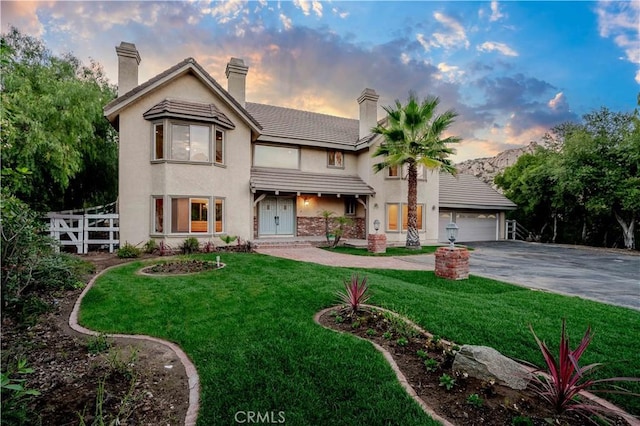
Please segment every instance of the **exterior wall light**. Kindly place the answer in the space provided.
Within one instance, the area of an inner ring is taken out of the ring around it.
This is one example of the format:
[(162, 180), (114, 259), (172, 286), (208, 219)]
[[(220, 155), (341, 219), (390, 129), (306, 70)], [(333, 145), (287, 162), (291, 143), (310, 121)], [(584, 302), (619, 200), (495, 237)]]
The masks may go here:
[(380, 221), (377, 219), (375, 219), (373, 223), (374, 229), (376, 232), (377, 233), (380, 227)]

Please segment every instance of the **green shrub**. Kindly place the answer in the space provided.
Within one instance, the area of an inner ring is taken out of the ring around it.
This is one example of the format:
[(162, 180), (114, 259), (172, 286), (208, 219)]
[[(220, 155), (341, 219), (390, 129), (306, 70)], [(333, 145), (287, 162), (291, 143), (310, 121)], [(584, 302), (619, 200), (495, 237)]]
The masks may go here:
[(19, 359), (16, 366), (11, 366), (1, 373), (0, 378), (1, 410), (2, 414), (1, 421), (1, 425), (25, 425), (35, 423), (36, 414), (29, 412), (28, 406), (29, 400), (36, 396), (40, 395), (39, 391), (25, 388), (24, 384), (26, 379), (20, 377), (26, 374), (30, 374), (35, 371), (31, 368), (27, 367), (27, 363), (26, 359)]
[(198, 252), (200, 247), (199, 244), (198, 240), (194, 237), (188, 237), (190, 238), (185, 239), (180, 248), (183, 254), (189, 254), (196, 253)]
[(107, 351), (111, 346), (111, 343), (104, 334), (100, 333), (100, 334), (88, 338), (87, 343), (87, 351), (92, 354), (96, 354)]
[(154, 239), (150, 239), (145, 243), (143, 248), (144, 252), (148, 254), (152, 254), (158, 249), (158, 245)]
[(117, 252), (117, 256), (120, 258), (137, 258), (141, 256), (142, 252), (142, 250), (135, 246), (127, 242), (123, 245), (123, 246), (119, 248)]

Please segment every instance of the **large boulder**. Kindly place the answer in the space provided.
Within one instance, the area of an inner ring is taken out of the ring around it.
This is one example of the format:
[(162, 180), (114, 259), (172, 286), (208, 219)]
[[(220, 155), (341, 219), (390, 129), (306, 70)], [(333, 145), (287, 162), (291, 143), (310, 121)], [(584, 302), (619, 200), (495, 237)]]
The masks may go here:
[(530, 374), (525, 367), (506, 357), (493, 348), (484, 346), (464, 345), (455, 356), (453, 367), (454, 371), (462, 373), (467, 373), (469, 376), (483, 380), (494, 380), (498, 383), (509, 387), (515, 389), (521, 390), (526, 388), (530, 378)]

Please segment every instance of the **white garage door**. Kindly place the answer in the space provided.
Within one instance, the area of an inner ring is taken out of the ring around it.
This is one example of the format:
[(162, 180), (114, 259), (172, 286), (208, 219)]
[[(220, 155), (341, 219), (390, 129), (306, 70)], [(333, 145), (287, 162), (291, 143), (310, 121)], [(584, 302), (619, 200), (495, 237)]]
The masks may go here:
[[(493, 241), (497, 239), (497, 217), (495, 213), (478, 213), (456, 212), (452, 215), (455, 217), (455, 222), (459, 228), (457, 242), (484, 241)], [(443, 242), (447, 242), (447, 238), (445, 228), (450, 220), (450, 212), (441, 212), (439, 220), (439, 241)]]

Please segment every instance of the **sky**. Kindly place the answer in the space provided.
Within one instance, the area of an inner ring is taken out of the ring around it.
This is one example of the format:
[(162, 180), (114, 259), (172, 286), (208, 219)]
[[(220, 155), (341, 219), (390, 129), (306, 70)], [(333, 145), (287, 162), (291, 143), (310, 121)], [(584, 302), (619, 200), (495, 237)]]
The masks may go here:
[(413, 1), (189, 1), (177, 2), (73, 1), (12, 2), (3, 0), (0, 4), (3, 34), (13, 25), (23, 33), (41, 38), (54, 54), (70, 52), (87, 64), (92, 58), (103, 65), (107, 78), (117, 84), (117, 59), (114, 47), (124, 41), (135, 43), (140, 53), (139, 83), (143, 82), (188, 57), (194, 57), (222, 86), (226, 88), (225, 66), (231, 57), (242, 58), (249, 67), (246, 100), (352, 118), (358, 118), (357, 98), (365, 88), (372, 88), (380, 95), (378, 118), (384, 118), (383, 107), (406, 101), (411, 90), (421, 99), (431, 94), (440, 97), (439, 113), (452, 108), (459, 114), (449, 133), (462, 138), (453, 161), (490, 156), (538, 140), (555, 125), (568, 121), (579, 122), (582, 115), (604, 106), (614, 111), (633, 111), (640, 91), (640, 1), (451, 1), (447, 2)]

